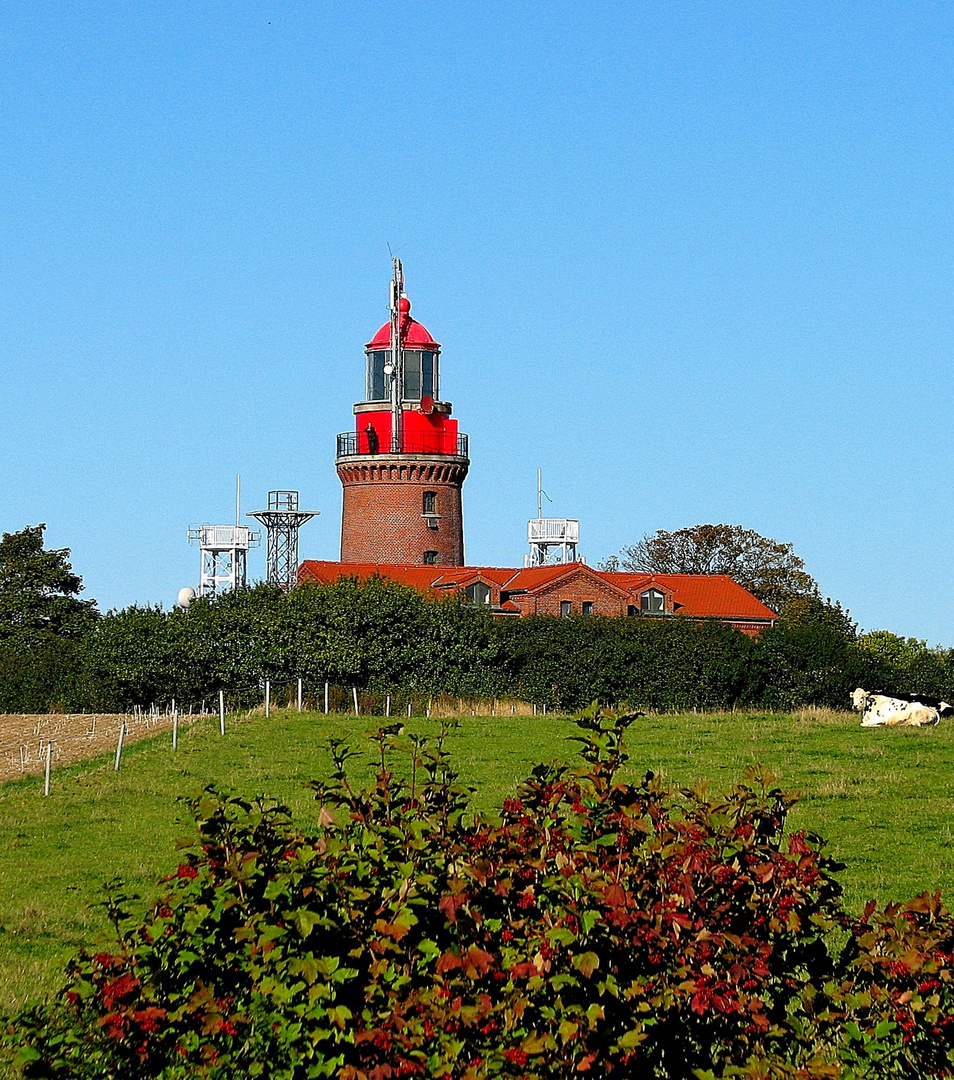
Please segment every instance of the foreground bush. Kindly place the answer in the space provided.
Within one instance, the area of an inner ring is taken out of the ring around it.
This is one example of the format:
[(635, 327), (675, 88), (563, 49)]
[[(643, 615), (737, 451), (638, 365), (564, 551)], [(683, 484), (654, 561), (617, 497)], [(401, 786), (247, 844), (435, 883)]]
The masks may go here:
[[(158, 900), (142, 915), (114, 890), (105, 899), (116, 934), (102, 951), (75, 959), (60, 1000), (20, 1014), (7, 1025), (6, 1042), (30, 1077), (339, 1077), (343, 1080), (388, 1080), (400, 1077), (484, 1078), (659, 1077), (914, 1077), (950, 1075), (954, 924), (935, 896), (852, 919), (841, 909), (834, 865), (815, 836), (783, 831), (791, 799), (755, 772), (726, 794), (668, 789), (651, 774), (636, 785), (622, 782), (623, 734), (631, 719), (589, 709), (579, 721), (580, 767), (538, 767), (494, 821), (472, 817), (442, 745), (402, 739), (397, 727), (379, 732), (379, 773), (371, 789), (357, 791), (348, 780), (349, 749), (336, 744), (332, 780), (312, 783), (318, 804), (313, 822), (295, 824), (283, 807), (229, 798), (210, 790), (193, 804), (199, 836)], [(392, 761), (405, 751), (400, 778)]]

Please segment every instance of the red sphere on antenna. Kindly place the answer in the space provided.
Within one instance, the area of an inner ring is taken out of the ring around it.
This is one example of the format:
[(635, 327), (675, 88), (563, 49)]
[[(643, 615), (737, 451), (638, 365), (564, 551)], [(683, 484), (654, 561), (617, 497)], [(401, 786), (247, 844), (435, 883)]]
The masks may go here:
[[(402, 297), (399, 303), (401, 340), (403, 345), (407, 347), (417, 347), (425, 349), (439, 349), (440, 345), (436, 342), (425, 327), (410, 316), (411, 303), (407, 297)], [(365, 348), (376, 349), (389, 346), (390, 340), (390, 321), (382, 326), (372, 340), (367, 344)]]

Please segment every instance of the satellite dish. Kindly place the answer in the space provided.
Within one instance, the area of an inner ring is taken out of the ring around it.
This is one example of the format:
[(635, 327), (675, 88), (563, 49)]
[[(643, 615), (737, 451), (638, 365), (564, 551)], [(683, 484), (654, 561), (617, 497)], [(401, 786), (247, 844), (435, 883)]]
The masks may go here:
[(196, 591), (191, 587), (184, 587), (178, 591), (177, 602), (178, 606), (184, 609), (188, 609), (196, 597)]
[(435, 403), (433, 398), (429, 395), (424, 395), (421, 399), (420, 410), (425, 415), (431, 415), (435, 409)]

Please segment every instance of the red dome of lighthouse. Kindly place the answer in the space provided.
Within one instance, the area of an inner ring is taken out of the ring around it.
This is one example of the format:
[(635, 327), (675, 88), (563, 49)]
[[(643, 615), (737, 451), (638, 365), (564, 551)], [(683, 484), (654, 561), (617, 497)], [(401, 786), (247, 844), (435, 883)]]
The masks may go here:
[[(400, 324), (402, 345), (410, 347), (439, 349), (440, 345), (432, 337), (427, 329), (421, 324), (415, 321), (410, 315), (411, 304), (407, 298), (403, 297), (400, 302), (401, 320)], [(387, 348), (390, 344), (390, 322), (386, 322), (379, 330), (370, 342), (366, 345), (367, 349)]]

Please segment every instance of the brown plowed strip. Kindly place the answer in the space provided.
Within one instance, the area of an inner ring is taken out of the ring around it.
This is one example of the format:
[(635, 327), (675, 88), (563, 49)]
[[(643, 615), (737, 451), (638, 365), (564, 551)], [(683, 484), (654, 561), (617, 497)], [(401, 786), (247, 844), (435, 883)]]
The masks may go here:
[[(116, 751), (120, 723), (125, 723), (124, 745), (163, 731), (171, 732), (173, 724), (172, 715), (144, 713), (140, 716), (128, 714), (0, 714), (0, 782), (43, 772), (46, 764), (47, 744), (52, 742), (52, 766), (56, 767), (101, 754)], [(179, 725), (184, 726), (195, 720), (198, 716), (179, 715)]]

